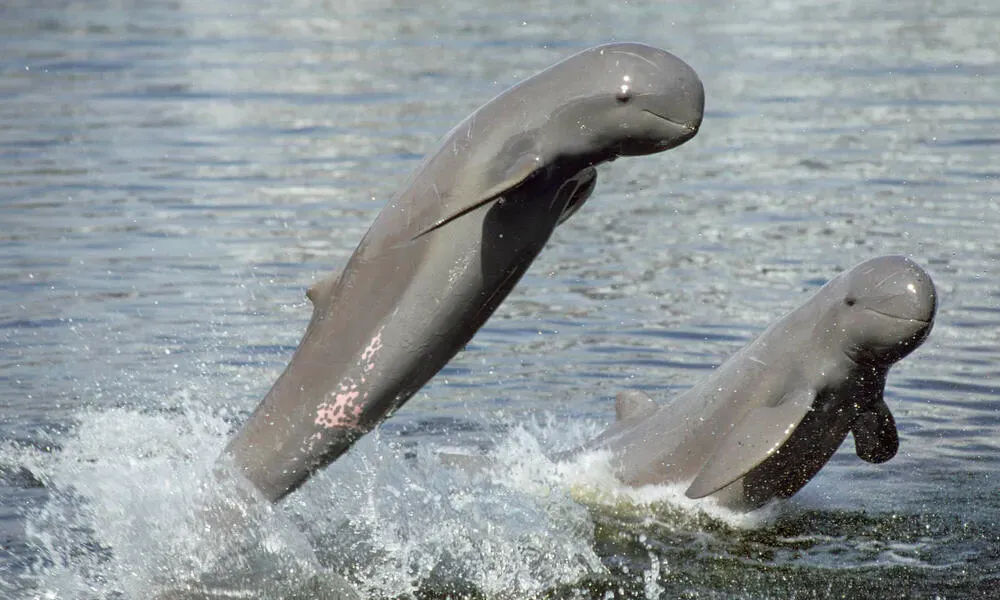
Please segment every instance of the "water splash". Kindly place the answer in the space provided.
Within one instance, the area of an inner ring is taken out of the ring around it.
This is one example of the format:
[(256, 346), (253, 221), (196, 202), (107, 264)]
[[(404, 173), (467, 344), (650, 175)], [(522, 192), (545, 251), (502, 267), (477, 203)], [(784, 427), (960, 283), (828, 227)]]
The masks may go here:
[[(571, 461), (554, 462), (547, 457), (577, 446), (597, 433), (596, 424), (549, 419), (502, 425), (496, 446), (459, 467), (442, 460), (441, 453), (473, 448), (466, 435), (481, 435), (481, 429), (439, 429), (413, 437), (377, 430), (276, 509), (259, 497), (247, 483), (214, 463), (232, 428), (225, 417), (184, 399), (180, 409), (164, 413), (118, 408), (77, 412), (78, 425), (49, 444), (0, 446), (0, 464), (26, 470), (48, 499), (25, 516), (33, 567), (21, 578), (30, 598), (202, 600), (208, 598), (346, 598), (352, 586), (364, 597), (472, 597), (501, 598), (539, 596), (662, 598), (684, 593), (713, 595), (721, 586), (749, 597), (768, 597), (770, 587), (822, 573), (835, 573), (840, 588), (865, 584), (868, 570), (902, 569), (907, 573), (941, 572), (945, 579), (963, 559), (943, 557), (939, 545), (953, 534), (948, 523), (911, 523), (909, 518), (817, 511), (807, 502), (780, 503), (750, 514), (737, 514), (707, 502), (686, 499), (683, 485), (625, 487), (615, 482), (606, 453), (583, 453)], [(958, 540), (976, 553), (980, 545)], [(834, 569), (846, 559), (853, 569)]]
[[(541, 487), (541, 479), (492, 477), (487, 473), (470, 473), (442, 465), (436, 454), (440, 446), (422, 443), (411, 449), (377, 432), (361, 441), (352, 452), (321, 474), (292, 501), (317, 547), (327, 547), (323, 559), (351, 574), (364, 594), (392, 596), (414, 594), (419, 590), (435, 592), (471, 591), (497, 598), (535, 594), (606, 572), (592, 547), (593, 527), (587, 510), (573, 500), (568, 490)], [(328, 518), (336, 512), (341, 519)]]
[[(860, 586), (868, 570), (903, 569), (908, 573), (940, 572), (943, 579), (966, 559), (943, 556), (941, 544), (955, 535), (948, 523), (874, 514), (818, 511), (810, 499), (779, 503), (749, 514), (734, 513), (710, 502), (686, 499), (683, 484), (629, 488), (615, 481), (606, 452), (588, 452), (561, 463), (547, 458), (589, 440), (600, 428), (594, 423), (547, 418), (492, 425), (498, 443), (483, 454), (469, 438), (482, 435), (483, 428), (442, 427), (405, 437), (394, 427), (375, 431), (279, 507), (269, 505), (244, 481), (214, 462), (233, 428), (226, 417), (183, 397), (169, 413), (118, 408), (78, 411), (74, 428), (45, 444), (0, 446), (0, 464), (26, 470), (48, 498), (25, 518), (33, 565), (24, 577), (30, 598), (116, 599), (295, 598), (345, 598), (351, 586), (364, 597), (456, 597), (505, 598), (545, 595), (599, 598), (605, 594), (654, 600), (690, 590), (715, 591), (723, 580), (750, 597), (761, 595), (785, 572), (808, 578), (815, 572), (836, 572), (841, 587)], [(460, 465), (441, 459), (448, 452), (474, 456)], [(974, 531), (958, 541), (979, 553)], [(834, 569), (846, 560), (852, 569)]]
[(0, 462), (26, 468), (44, 485), (49, 497), (26, 517), (26, 533), (34, 562), (26, 577), (34, 598), (196, 598), (342, 597), (342, 573), (364, 596), (407, 596), (423, 591), (462, 591), (500, 598), (535, 594), (606, 572), (593, 548), (594, 530), (587, 509), (574, 500), (569, 489), (551, 485), (544, 456), (531, 436), (511, 437), (499, 450), (509, 468), (506, 475), (486, 479), (440, 465), (431, 442), (407, 449), (394, 437), (376, 432), (280, 507), (271, 507), (242, 479), (215, 464), (232, 427), (222, 416), (186, 398), (179, 409), (166, 413), (120, 408), (78, 411), (75, 426), (51, 452), (10, 444), (1, 449)]
[(303, 535), (282, 512), (273, 508), (239, 478), (214, 464), (230, 427), (224, 420), (207, 412), (188, 409), (173, 413), (149, 413), (116, 408), (102, 411), (81, 411), (77, 416), (79, 423), (70, 437), (62, 441), (62, 449), (50, 453), (11, 445), (4, 448), (4, 459), (29, 469), (46, 486), (49, 496), (45, 504), (28, 515), (25, 534), (36, 555), (29, 577), (35, 598), (208, 598), (238, 593), (247, 598), (286, 596), (326, 575)]

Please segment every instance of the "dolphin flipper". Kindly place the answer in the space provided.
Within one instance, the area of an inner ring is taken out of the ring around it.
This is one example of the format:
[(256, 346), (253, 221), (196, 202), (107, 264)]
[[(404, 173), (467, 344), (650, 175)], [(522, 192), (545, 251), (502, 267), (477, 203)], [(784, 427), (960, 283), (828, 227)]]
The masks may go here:
[(642, 416), (656, 409), (657, 405), (650, 396), (643, 392), (636, 390), (627, 390), (621, 392), (617, 395), (615, 404), (616, 420), (621, 421), (632, 418)]
[(567, 182), (567, 185), (573, 184), (573, 188), (571, 198), (567, 201), (564, 209), (557, 222), (557, 226), (562, 224), (576, 212), (590, 197), (596, 187), (597, 177), (597, 172), (595, 168), (591, 167), (587, 168), (579, 172), (574, 178)]
[(497, 200), (507, 192), (519, 186), (540, 170), (543, 164), (543, 159), (535, 150), (534, 143), (528, 142), (530, 147), (524, 148), (517, 147), (503, 150), (512, 156), (499, 156), (496, 161), (500, 168), (490, 168), (486, 174), (486, 180), (481, 182), (483, 190), (463, 202), (449, 214), (426, 227), (420, 229), (411, 239), (411, 242), (489, 203)]
[(697, 499), (710, 495), (741, 478), (773, 454), (791, 435), (799, 424), (811, 410), (816, 393), (813, 389), (803, 389), (785, 396), (781, 402), (773, 406), (758, 406), (750, 410), (731, 430), (702, 468), (685, 493), (688, 498)]
[(874, 464), (884, 463), (894, 457), (899, 447), (898, 433), (893, 416), (883, 398), (879, 397), (870, 409), (860, 414), (855, 421), (852, 428), (852, 433), (854, 437), (856, 453), (861, 459)]

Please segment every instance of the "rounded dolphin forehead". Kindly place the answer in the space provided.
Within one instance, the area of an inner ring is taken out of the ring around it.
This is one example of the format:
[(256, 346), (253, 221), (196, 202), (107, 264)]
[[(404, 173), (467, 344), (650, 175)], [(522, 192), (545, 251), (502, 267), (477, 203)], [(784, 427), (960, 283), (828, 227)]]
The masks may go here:
[(623, 86), (636, 93), (662, 93), (666, 91), (689, 90), (693, 92), (702, 88), (699, 77), (689, 65), (679, 58), (663, 50), (640, 44), (616, 44), (595, 48), (595, 55), (600, 58), (591, 65), (593, 77), (598, 78), (616, 92)]
[(890, 294), (934, 294), (933, 284), (928, 274), (916, 263), (904, 257), (880, 257), (861, 264), (846, 273), (851, 292), (860, 295), (880, 296)]

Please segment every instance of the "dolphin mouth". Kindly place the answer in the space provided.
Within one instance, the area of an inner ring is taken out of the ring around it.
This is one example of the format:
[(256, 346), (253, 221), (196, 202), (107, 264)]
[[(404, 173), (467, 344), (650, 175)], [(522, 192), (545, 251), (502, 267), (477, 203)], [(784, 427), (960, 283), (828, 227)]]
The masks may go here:
[[(675, 126), (681, 130), (681, 142), (686, 141), (692, 137), (698, 132), (700, 125), (700, 119), (693, 123), (688, 123), (671, 118), (648, 109), (643, 109), (643, 111), (671, 124)], [(676, 140), (670, 140), (667, 144), (672, 144), (676, 143)]]
[(866, 308), (864, 309), (882, 316), (890, 318), (895, 320), (918, 323), (929, 325), (931, 320), (920, 319), (913, 317), (901, 316), (892, 314), (872, 308)]

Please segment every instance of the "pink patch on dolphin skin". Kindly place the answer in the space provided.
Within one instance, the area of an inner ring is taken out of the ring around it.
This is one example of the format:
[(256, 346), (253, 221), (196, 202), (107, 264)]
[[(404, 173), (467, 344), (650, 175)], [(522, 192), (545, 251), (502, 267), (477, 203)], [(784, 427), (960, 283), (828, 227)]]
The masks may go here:
[[(344, 428), (357, 429), (368, 395), (368, 391), (361, 392), (357, 383), (352, 378), (348, 378), (339, 384), (338, 391), (332, 395), (332, 399), (317, 406), (314, 424), (325, 429)], [(364, 374), (370, 372), (375, 366), (375, 356), (382, 349), (381, 328), (365, 347), (358, 364), (362, 371), (361, 384), (365, 384), (367, 380)]]
[(318, 404), (314, 425), (326, 428), (355, 428), (363, 406), (353, 403), (361, 394), (354, 385), (350, 391), (336, 394), (332, 402)]
[(381, 328), (376, 335), (371, 340), (361, 355), (361, 362), (366, 363), (364, 370), (367, 371), (371, 370), (374, 366), (374, 362), (373, 360), (378, 351), (382, 349), (382, 342), (381, 338), (382, 330)]

